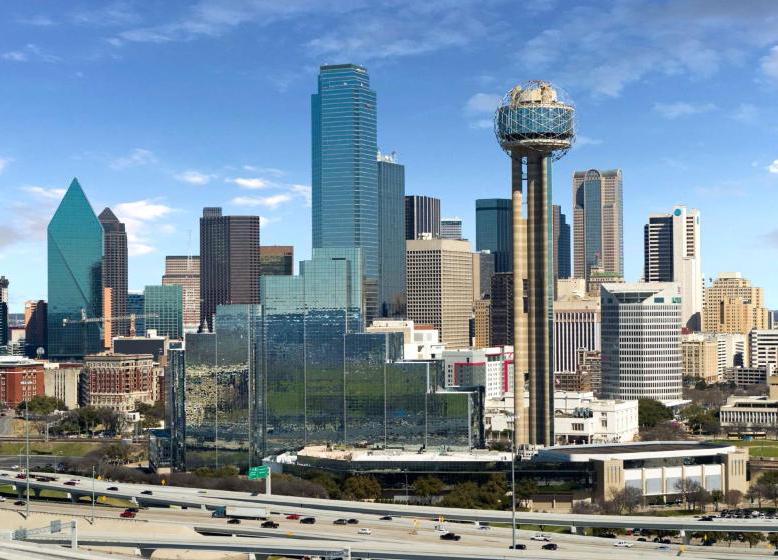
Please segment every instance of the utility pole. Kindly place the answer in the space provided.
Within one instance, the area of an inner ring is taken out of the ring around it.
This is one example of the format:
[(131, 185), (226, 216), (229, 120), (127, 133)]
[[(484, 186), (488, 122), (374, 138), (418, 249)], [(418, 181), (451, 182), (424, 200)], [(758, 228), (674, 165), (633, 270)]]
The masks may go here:
[(93, 526), (95, 522), (95, 467), (93, 464), (92, 469), (92, 501), (91, 508), (92, 522)]
[(29, 395), (25, 402), (25, 422), (26, 444), (26, 519), (29, 519), (30, 511), (29, 500), (30, 502), (30, 472), (29, 457), (30, 453), (29, 444)]

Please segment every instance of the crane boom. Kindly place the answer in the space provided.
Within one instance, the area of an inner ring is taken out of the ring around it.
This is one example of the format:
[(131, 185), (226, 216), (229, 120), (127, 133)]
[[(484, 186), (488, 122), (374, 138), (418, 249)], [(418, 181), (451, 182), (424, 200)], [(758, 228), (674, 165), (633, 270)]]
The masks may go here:
[(67, 318), (63, 318), (63, 326), (65, 326), (69, 323), (109, 323), (117, 321), (128, 320), (130, 321), (130, 336), (136, 336), (136, 319), (156, 318), (160, 317), (158, 313), (131, 314), (118, 316), (100, 317), (94, 317), (90, 318), (86, 316), (86, 312), (82, 307), (81, 312), (81, 319), (71, 320)]

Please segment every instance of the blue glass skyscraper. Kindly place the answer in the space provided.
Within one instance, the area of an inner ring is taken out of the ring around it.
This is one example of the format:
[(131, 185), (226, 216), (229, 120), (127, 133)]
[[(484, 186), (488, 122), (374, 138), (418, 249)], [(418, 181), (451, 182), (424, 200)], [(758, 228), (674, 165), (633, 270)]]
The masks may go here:
[(405, 303), (405, 269), (406, 262), (404, 202), (405, 180), (404, 166), (398, 163), (393, 155), (379, 154), (377, 163), (378, 167), (379, 207), (379, 314), (385, 318), (404, 315)]
[(101, 351), (101, 328), (98, 322), (80, 322), (83, 313), (90, 318), (102, 317), (102, 283), (103, 229), (77, 179), (73, 180), (48, 226), (48, 353), (52, 359), (70, 359)]
[(378, 211), (379, 197), (377, 170), (376, 94), (369, 86), (369, 77), (365, 68), (352, 64), (322, 65), (318, 79), (318, 91), (311, 97), (312, 134), (312, 248), (361, 248), (364, 264), (365, 312), (368, 318), (376, 317), (378, 310), (379, 243)]
[(495, 257), (495, 273), (512, 272), (513, 266), (512, 199), (498, 199), (476, 199), (476, 251), (488, 250)]

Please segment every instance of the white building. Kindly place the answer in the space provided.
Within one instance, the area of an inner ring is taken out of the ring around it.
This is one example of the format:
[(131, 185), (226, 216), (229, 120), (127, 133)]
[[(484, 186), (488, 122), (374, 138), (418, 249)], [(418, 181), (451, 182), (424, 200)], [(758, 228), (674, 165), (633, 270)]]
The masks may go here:
[(748, 365), (748, 344), (746, 335), (737, 333), (716, 333), (715, 336), (717, 342), (718, 364), (718, 374), (721, 379), (726, 369), (728, 368)]
[(600, 298), (587, 296), (585, 279), (572, 278), (557, 280), (557, 297), (554, 303), (554, 368), (556, 373), (577, 371), (579, 350), (596, 351), (600, 350), (601, 333)]
[(366, 332), (402, 332), (404, 339), (404, 360), (430, 360), (441, 359), (445, 346), (439, 340), (439, 330), (429, 325), (415, 325), (413, 320), (390, 319), (377, 319), (372, 322), (371, 326), (365, 328)]
[(644, 398), (650, 398), (662, 401), (676, 401), (682, 399), (681, 320), (682, 297), (677, 283), (606, 283), (601, 287), (602, 331), (602, 394), (603, 398), (628, 400)]
[(700, 212), (695, 209), (689, 210), (684, 206), (675, 206), (671, 214), (651, 214), (644, 230), (645, 259), (644, 264), (644, 281), (649, 282), (674, 282), (679, 285), (682, 298), (681, 322), (683, 326), (695, 331), (702, 330), (702, 320), (704, 279), (702, 275), (700, 249)]
[(444, 363), (445, 383), (447, 388), (453, 387), (484, 386), (486, 399), (502, 399), (506, 393), (513, 393), (513, 346), (477, 349), (444, 350), (442, 357)]
[(762, 430), (773, 429), (778, 425), (778, 400), (765, 396), (732, 396), (727, 399), (726, 404), (721, 406), (719, 418), (722, 428), (745, 428)]
[(70, 363), (46, 363), (44, 367), (44, 377), (45, 395), (56, 398), (63, 401), (66, 407), (71, 410), (79, 407), (78, 397), (80, 378), (82, 368), (80, 364)]
[[(555, 437), (558, 444), (573, 443), (617, 443), (633, 441), (638, 433), (638, 402), (634, 400), (607, 400), (595, 399), (592, 392), (574, 392), (556, 391), (554, 395), (554, 407), (555, 411), (554, 428)], [(511, 394), (502, 399), (487, 399), (485, 405), (485, 420), (487, 436), (497, 440), (502, 435), (510, 433), (513, 427), (513, 398)], [(529, 407), (529, 397), (525, 392), (525, 407)]]
[(752, 330), (749, 335), (749, 347), (750, 351), (749, 362), (752, 367), (762, 367), (771, 364), (778, 367), (778, 329), (772, 329), (770, 330)]

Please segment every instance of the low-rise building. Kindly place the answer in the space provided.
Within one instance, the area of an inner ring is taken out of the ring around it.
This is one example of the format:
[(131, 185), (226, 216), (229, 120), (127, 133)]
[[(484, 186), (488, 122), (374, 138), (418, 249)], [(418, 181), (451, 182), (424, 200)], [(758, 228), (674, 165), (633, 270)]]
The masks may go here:
[(513, 346), (508, 346), (477, 349), (444, 350), (442, 358), (444, 363), (445, 387), (484, 387), (486, 399), (498, 399), (513, 391)]
[(416, 324), (412, 320), (394, 319), (376, 319), (364, 331), (373, 333), (386, 332), (403, 332), (403, 346), (404, 352), (403, 356), (405, 360), (433, 360), (441, 358), (445, 346), (439, 341), (439, 330), (430, 325)]
[(739, 428), (756, 429), (760, 430), (773, 429), (778, 425), (778, 400), (765, 396), (732, 396), (727, 399), (726, 404), (721, 406), (719, 413), (719, 420), (722, 428), (726, 429)]
[(44, 367), (43, 363), (19, 356), (0, 356), (0, 407), (3, 403), (9, 407), (16, 407), (20, 402), (28, 401), (35, 396), (44, 395)]
[(709, 384), (716, 383), (720, 380), (718, 366), (718, 344), (715, 335), (694, 333), (681, 336), (681, 353), (683, 374), (684, 378), (692, 378), (702, 380)]
[(601, 391), (602, 379), (602, 373), (601, 352), (579, 349), (578, 352), (577, 364), (578, 362), (576, 373), (583, 377), (584, 376), (588, 378), (591, 385), (591, 390), (598, 399)]
[(767, 384), (769, 377), (773, 375), (775, 367), (771, 363), (765, 366), (757, 367), (732, 367), (724, 369), (724, 381), (735, 384), (737, 386)]
[(79, 407), (79, 387), (81, 371), (83, 366), (79, 363), (49, 363), (45, 365), (44, 378), (45, 392), (46, 396), (53, 397), (62, 401), (69, 410)]
[(82, 404), (98, 407), (107, 407), (121, 413), (125, 413), (134, 410), (136, 401), (152, 404), (157, 400), (158, 383), (157, 378), (163, 370), (154, 362), (151, 354), (124, 355), (104, 353), (85, 357), (82, 378)]

